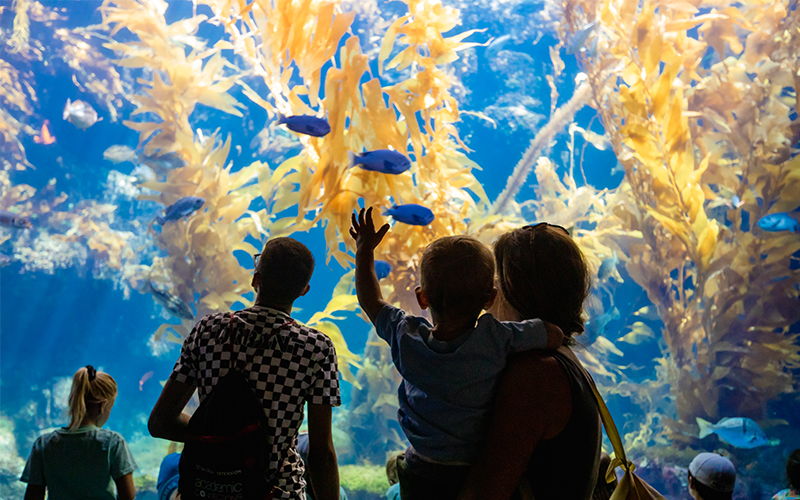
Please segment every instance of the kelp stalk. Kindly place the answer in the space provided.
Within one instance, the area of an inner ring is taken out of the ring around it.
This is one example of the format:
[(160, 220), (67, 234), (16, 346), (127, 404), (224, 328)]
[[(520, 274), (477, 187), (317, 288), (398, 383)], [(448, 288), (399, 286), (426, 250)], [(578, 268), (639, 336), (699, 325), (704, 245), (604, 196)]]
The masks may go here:
[(536, 135), (508, 180), (505, 188), (498, 197), (491, 208), (491, 214), (502, 214), (520, 190), (542, 152), (550, 143), (555, 135), (569, 123), (577, 112), (585, 105), (591, 93), (591, 87), (587, 82), (582, 82), (578, 86), (569, 101), (554, 112), (550, 120)]

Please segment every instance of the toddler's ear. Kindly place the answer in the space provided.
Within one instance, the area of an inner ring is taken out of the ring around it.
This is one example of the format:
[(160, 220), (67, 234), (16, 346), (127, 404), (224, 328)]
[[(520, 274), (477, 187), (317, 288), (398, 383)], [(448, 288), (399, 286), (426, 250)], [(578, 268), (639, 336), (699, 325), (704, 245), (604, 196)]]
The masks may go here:
[(418, 285), (415, 289), (415, 293), (418, 304), (422, 310), (427, 310), (429, 306), (429, 303), (424, 291)]

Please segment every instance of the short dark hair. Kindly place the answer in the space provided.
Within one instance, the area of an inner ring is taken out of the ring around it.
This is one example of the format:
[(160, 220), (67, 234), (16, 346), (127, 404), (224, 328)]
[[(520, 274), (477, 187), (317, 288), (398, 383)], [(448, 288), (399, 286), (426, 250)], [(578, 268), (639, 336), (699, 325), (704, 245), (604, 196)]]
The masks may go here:
[(689, 472), (689, 476), (694, 483), (694, 488), (703, 500), (731, 500), (733, 493), (731, 492), (722, 492), (715, 490), (701, 482)]
[(423, 253), (420, 266), (421, 276), (421, 285), (431, 308), (444, 316), (458, 318), (473, 315), (477, 318), (486, 303), (491, 298), (494, 287), (494, 274), (495, 268), (493, 256), (486, 246), (473, 237), (461, 235), (440, 238), (428, 245)]
[(800, 490), (800, 449), (795, 449), (787, 461), (786, 468), (787, 479), (791, 488), (796, 490)]
[(256, 271), (259, 276), (260, 285), (259, 294), (263, 300), (279, 304), (287, 304), (292, 302), (301, 295), (312, 276), (315, 264), (313, 256), (309, 249), (297, 240), (285, 236), (268, 240), (261, 254)]

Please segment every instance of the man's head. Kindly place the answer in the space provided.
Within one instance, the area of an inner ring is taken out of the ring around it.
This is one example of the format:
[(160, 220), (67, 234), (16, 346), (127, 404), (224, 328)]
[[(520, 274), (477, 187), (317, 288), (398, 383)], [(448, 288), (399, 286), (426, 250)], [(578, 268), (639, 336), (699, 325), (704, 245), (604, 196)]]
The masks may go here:
[(309, 282), (314, 270), (314, 257), (306, 246), (294, 239), (285, 237), (271, 239), (266, 243), (258, 261), (252, 283), (258, 292), (257, 303), (274, 306), (291, 306), (295, 300), (309, 291)]
[(418, 300), (423, 308), (429, 307), (434, 314), (449, 321), (456, 321), (477, 318), (481, 310), (490, 306), (496, 294), (494, 286), (494, 259), (490, 250), (476, 239), (468, 236), (452, 236), (437, 239), (425, 249), (421, 261), (421, 286), (418, 292)]
[(690, 493), (697, 500), (731, 500), (735, 485), (736, 472), (732, 463), (726, 458), (714, 453), (700, 453), (691, 462), (688, 472)]

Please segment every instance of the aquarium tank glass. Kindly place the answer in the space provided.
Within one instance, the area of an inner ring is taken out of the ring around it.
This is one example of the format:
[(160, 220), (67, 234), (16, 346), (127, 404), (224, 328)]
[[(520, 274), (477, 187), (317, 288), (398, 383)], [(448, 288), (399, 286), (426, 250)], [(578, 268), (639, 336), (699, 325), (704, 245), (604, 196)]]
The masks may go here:
[[(74, 371), (88, 363), (116, 377), (120, 392), (107, 427), (124, 435), (140, 467), (134, 476), (139, 498), (153, 498), (160, 459), (181, 445), (149, 437), (146, 421), (190, 329), (205, 314), (242, 309), (252, 304), (253, 257), (270, 237), (292, 236), (309, 246), (318, 261), (309, 294), (297, 301), (293, 317), (331, 337), (341, 370), (343, 405), (334, 410), (334, 439), (343, 486), (352, 498), (386, 498), (385, 459), (408, 445), (396, 421), (398, 376), (386, 344), (376, 337), (358, 306), (353, 283), (354, 243), (348, 233), (352, 210), (369, 205), (393, 227), (375, 256), (383, 261), (381, 285), (387, 300), (415, 313), (420, 254), (425, 245), (442, 236), (469, 233), (488, 245), (511, 228), (544, 221), (566, 227), (584, 251), (594, 278), (575, 352), (599, 384), (638, 474), (670, 498), (686, 498), (686, 469), (697, 452), (713, 451), (730, 458), (739, 473), (734, 499), (767, 499), (784, 487), (785, 458), (800, 445), (800, 119), (800, 13), (797, 0), (139, 0), (71, 1), (2, 0), (0, 15), (0, 499), (23, 499), (22, 470), (36, 436), (67, 424), (67, 400)], [(350, 165), (352, 155), (382, 149), (402, 153), (411, 161), (408, 171), (387, 173)], [(380, 214), (396, 205), (413, 203), (429, 208), (435, 219), (424, 226), (404, 223)], [(327, 134), (298, 133), (287, 118), (302, 114), (328, 123)], [(743, 435), (731, 435), (731, 421)]]

